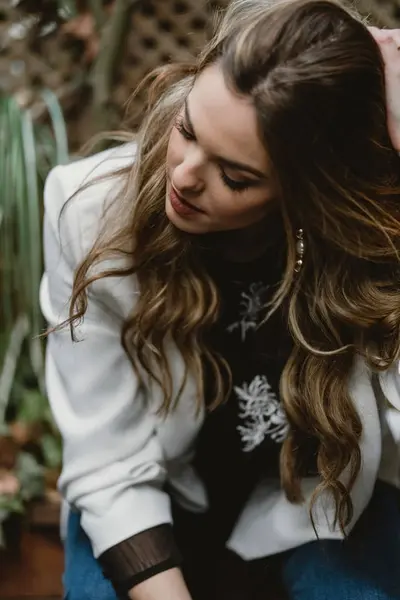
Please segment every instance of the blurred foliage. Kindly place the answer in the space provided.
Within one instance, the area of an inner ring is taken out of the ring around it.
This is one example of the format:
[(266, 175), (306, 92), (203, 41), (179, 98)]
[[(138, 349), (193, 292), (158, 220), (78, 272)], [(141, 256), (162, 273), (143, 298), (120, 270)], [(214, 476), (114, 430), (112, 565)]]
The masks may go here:
[[(105, 130), (119, 127), (120, 115), (112, 100), (113, 89), (123, 48), (127, 38), (132, 9), (145, 6), (146, 0), (18, 0), (11, 2), (0, 23), (0, 92), (16, 95), (21, 106), (34, 106), (34, 114), (42, 114), (44, 107), (37, 94), (43, 87), (54, 90), (68, 117), (72, 116), (68, 111), (79, 112), (83, 104), (90, 107), (90, 118), (86, 121), (87, 137)], [(9, 66), (1, 72), (1, 65)]]
[[(11, 513), (22, 513), (27, 502), (47, 495), (54, 499), (54, 488), (61, 465), (61, 441), (47, 401), (44, 380), (45, 325), (39, 307), (40, 282), (43, 270), (42, 239), (43, 193), (45, 179), (50, 169), (69, 160), (67, 129), (60, 101), (65, 100), (65, 89), (52, 91), (37, 85), (33, 95), (31, 79), (26, 78), (18, 88), (11, 90), (0, 86), (0, 546), (4, 543), (1, 524)], [(71, 83), (73, 91), (83, 84), (91, 86), (94, 119), (97, 129), (105, 130), (109, 121), (108, 102), (115, 64), (127, 29), (127, 15), (136, 0), (21, 0), (11, 4), (17, 15), (16, 22), (10, 25), (4, 47), (21, 42), (26, 52), (39, 47), (47, 31), (58, 30), (81, 44), (83, 63), (78, 80)], [(41, 68), (51, 67), (51, 60), (40, 64)]]
[(21, 512), (25, 502), (44, 494), (46, 470), (59, 470), (61, 462), (61, 443), (45, 396), (44, 377), (44, 343), (42, 335), (46, 329), (39, 308), (39, 289), (43, 269), (41, 224), (43, 212), (43, 190), (45, 178), (52, 167), (68, 161), (68, 146), (66, 128), (61, 108), (53, 91), (43, 90), (41, 96), (48, 118), (35, 122), (29, 109), (21, 108), (14, 96), (0, 97), (0, 332), (0, 522), (12, 512)]

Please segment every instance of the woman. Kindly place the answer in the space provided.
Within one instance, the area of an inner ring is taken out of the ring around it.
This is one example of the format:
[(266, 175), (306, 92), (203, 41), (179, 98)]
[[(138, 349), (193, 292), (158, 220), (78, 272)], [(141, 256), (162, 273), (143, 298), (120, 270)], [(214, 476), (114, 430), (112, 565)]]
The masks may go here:
[(136, 142), (53, 171), (46, 184), (45, 271), (41, 293), (42, 308), (52, 330), (48, 343), (47, 382), (50, 401), (64, 440), (64, 467), (59, 486), (72, 509), (67, 527), (65, 589), (68, 600), (131, 598), (135, 600), (218, 598), (269, 598), (276, 573), (290, 599), (400, 599), (400, 520), (397, 488), (399, 460), (386, 420), (386, 400), (400, 406), (397, 364), (400, 356), (399, 258), (400, 244), (400, 33), (371, 29), (332, 0), (236, 0), (229, 8), (217, 32), (194, 66), (162, 70), (152, 83), (147, 114)]

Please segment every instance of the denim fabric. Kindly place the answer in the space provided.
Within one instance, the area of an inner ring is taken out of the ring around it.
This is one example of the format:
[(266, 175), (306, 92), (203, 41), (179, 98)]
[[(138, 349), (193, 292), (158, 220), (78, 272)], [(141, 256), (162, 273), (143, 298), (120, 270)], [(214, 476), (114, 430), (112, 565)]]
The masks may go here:
[(289, 597), (294, 600), (400, 600), (400, 500), (399, 491), (393, 487), (382, 482), (377, 482), (372, 500), (347, 541), (343, 542), (328, 540), (310, 543), (296, 549), (282, 564), (282, 573), (285, 586), (289, 592)]
[[(328, 540), (316, 541), (302, 546), (281, 556), (280, 564), (283, 582), (290, 600), (400, 600), (400, 506), (398, 489), (378, 481), (370, 504), (346, 542)], [(104, 577), (100, 566), (93, 556), (90, 543), (80, 526), (80, 515), (72, 512), (69, 518), (66, 546), (66, 565), (64, 578), (65, 596), (67, 600), (118, 600), (111, 584)], [(257, 597), (268, 599), (268, 589), (258, 590)], [(256, 562), (255, 568), (264, 569), (263, 560)], [(253, 600), (253, 594), (247, 594), (242, 600)], [(217, 600), (229, 600), (220, 597)], [(211, 592), (207, 598), (213, 597)]]
[(80, 525), (80, 514), (75, 512), (71, 512), (68, 520), (67, 535), (65, 546), (65, 569), (63, 582), (64, 586), (65, 600), (118, 600), (112, 584), (104, 576), (99, 562), (94, 558), (90, 542)]

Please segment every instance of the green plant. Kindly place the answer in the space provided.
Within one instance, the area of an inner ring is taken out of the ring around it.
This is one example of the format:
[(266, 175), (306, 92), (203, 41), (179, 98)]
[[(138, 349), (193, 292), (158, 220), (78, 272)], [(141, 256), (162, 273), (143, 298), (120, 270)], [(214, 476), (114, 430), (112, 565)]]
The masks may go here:
[[(40, 94), (49, 118), (35, 124), (30, 110), (21, 108), (13, 96), (0, 98), (0, 439), (16, 439), (13, 463), (2, 464), (2, 455), (0, 446), (0, 524), (9, 513), (21, 511), (25, 502), (42, 494), (44, 490), (46, 468), (55, 469), (60, 467), (61, 455), (59, 439), (46, 401), (44, 383), (44, 342), (42, 336), (44, 325), (39, 306), (39, 288), (43, 269), (41, 224), (43, 212), (42, 196), (45, 178), (53, 165), (68, 162), (68, 147), (66, 129), (62, 111), (54, 93), (46, 89)], [(1, 478), (11, 474), (18, 484), (12, 492), (2, 493)], [(24, 429), (26, 436), (18, 440), (18, 425)], [(24, 447), (29, 445), (30, 453)]]
[[(102, 132), (114, 126), (111, 99), (116, 67), (127, 36), (132, 9), (140, 5), (140, 0), (85, 0), (39, 0), (18, 0), (15, 4), (22, 15), (33, 15), (34, 19), (28, 20), (25, 34), (32, 43), (40, 30), (50, 23), (56, 27), (57, 35), (68, 35), (84, 44), (83, 60), (71, 84), (57, 89), (57, 96), (51, 91), (43, 91), (39, 100), (36, 89), (26, 89), (33, 94), (0, 95), (0, 547), (3, 543), (1, 525), (10, 513), (22, 512), (27, 502), (51, 490), (61, 465), (61, 442), (47, 403), (44, 381), (44, 341), (42, 336), (45, 326), (39, 308), (39, 289), (43, 267), (41, 225), (43, 209), (42, 199), (44, 182), (51, 167), (68, 161), (66, 125), (58, 99), (63, 102), (72, 89), (74, 93), (85, 84), (92, 89), (91, 133)], [(20, 106), (16, 98), (32, 97), (32, 105), (29, 109)]]

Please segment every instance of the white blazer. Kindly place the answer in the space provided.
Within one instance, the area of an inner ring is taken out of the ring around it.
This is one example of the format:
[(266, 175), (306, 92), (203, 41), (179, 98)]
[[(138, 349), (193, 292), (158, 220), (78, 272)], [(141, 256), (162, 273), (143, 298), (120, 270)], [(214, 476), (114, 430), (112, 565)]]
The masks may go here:
[[(189, 377), (177, 410), (164, 419), (156, 415), (162, 396), (160, 386), (147, 380), (141, 386), (119, 341), (122, 323), (134, 305), (139, 290), (135, 277), (107, 278), (95, 283), (90, 290), (88, 309), (78, 329), (79, 342), (72, 342), (69, 328), (50, 334), (47, 348), (47, 389), (52, 409), (64, 440), (64, 461), (59, 487), (68, 504), (82, 512), (82, 526), (90, 538), (96, 556), (133, 535), (160, 524), (171, 522), (170, 498), (164, 490), (164, 483), (168, 481), (176, 499), (189, 510), (201, 513), (207, 509), (207, 495), (203, 484), (190, 464), (195, 442), (205, 414), (195, 415), (195, 387), (193, 379)], [(43, 313), (51, 327), (67, 318), (74, 271), (90, 248), (98, 233), (104, 205), (118, 187), (118, 182), (104, 179), (83, 190), (63, 208), (67, 200), (82, 184), (133, 162), (136, 146), (130, 144), (52, 170), (46, 183), (44, 235), (45, 267), (40, 296)], [(363, 423), (363, 435), (361, 441), (362, 467), (353, 490), (354, 516), (350, 529), (367, 505), (378, 477), (399, 486), (399, 453), (386, 422), (387, 403), (384, 396), (395, 406), (400, 407), (400, 381), (397, 367), (377, 378), (374, 385), (369, 371), (361, 360), (357, 360), (348, 386)], [(310, 497), (318, 481), (314, 479), (304, 481), (305, 502), (301, 505), (290, 504), (276, 482), (266, 480), (256, 487), (245, 507), (226, 545), (245, 559), (252, 559), (283, 551), (316, 538), (308, 514)], [(341, 532), (332, 526), (334, 510), (330, 497), (322, 497), (316, 502), (315, 517), (320, 538), (341, 538)], [(183, 372), (183, 360), (172, 344), (169, 349), (169, 359), (177, 393)]]

